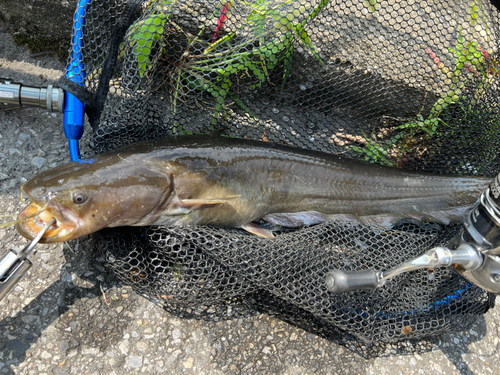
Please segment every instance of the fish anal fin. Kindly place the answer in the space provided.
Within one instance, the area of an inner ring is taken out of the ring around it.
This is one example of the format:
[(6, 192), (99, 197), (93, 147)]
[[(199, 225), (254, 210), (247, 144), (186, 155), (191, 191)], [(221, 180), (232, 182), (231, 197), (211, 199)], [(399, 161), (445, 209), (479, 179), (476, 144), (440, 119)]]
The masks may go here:
[(314, 211), (302, 211), (304, 212), (286, 213), (277, 213), (269, 214), (265, 215), (262, 219), (272, 224), (284, 227), (293, 228), (298, 228), (304, 226), (309, 226), (319, 224), (328, 221), (328, 217), (321, 213)]
[(390, 229), (397, 225), (401, 220), (410, 219), (420, 222), (432, 222), (447, 225), (453, 222), (460, 222), (467, 207), (458, 207), (447, 210), (418, 213), (396, 214), (382, 214), (378, 215), (362, 216), (359, 218), (362, 223), (366, 225), (374, 225)]
[(410, 215), (392, 214), (381, 214), (375, 215), (357, 216), (350, 214), (328, 214), (328, 220), (333, 222), (337, 222), (339, 221), (353, 224), (354, 225), (358, 225), (375, 226), (387, 229), (391, 229), (392, 228), (403, 220), (409, 219), (419, 221), (419, 222), (425, 217), (422, 215), (416, 215), (408, 214)]
[(261, 237), (270, 238), (274, 238), (274, 236), (272, 232), (264, 228), (263, 228), (256, 224), (250, 222), (242, 226), (241, 228), (249, 232), (250, 233), (257, 235)]
[(359, 217), (360, 223), (366, 225), (370, 226), (371, 225), (389, 229), (393, 228), (397, 223), (404, 219), (413, 219), (419, 221), (421, 220), (421, 217), (415, 217), (415, 215), (409, 216), (410, 215), (388, 214), (380, 214), (378, 215), (371, 215), (363, 216)]

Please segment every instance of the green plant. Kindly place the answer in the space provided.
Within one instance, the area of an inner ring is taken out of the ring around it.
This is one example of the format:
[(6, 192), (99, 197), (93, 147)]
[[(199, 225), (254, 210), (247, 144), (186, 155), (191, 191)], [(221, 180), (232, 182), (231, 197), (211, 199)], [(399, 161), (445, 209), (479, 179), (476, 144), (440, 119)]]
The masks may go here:
[[(367, 141), (363, 148), (353, 147), (354, 151), (366, 154), (365, 160), (389, 166), (399, 165), (403, 155), (411, 151), (409, 145), (415, 137), (419, 135), (428, 139), (442, 134), (439, 130), (443, 126), (450, 127), (447, 122), (442, 119), (445, 112), (449, 110), (450, 106), (458, 103), (460, 112), (465, 117), (458, 122), (463, 123), (469, 115), (477, 115), (474, 111), (474, 106), (490, 86), (498, 73), (498, 65), (496, 61), (491, 59), (489, 53), (474, 40), (466, 40), (462, 31), (462, 27), (459, 24), (457, 41), (455, 47), (450, 47), (449, 51), (455, 56), (455, 67), (450, 70), (429, 47), (425, 46), (426, 51), (435, 64), (450, 81), (445, 93), (435, 102), (426, 118), (420, 114), (414, 119), (392, 129), (398, 133), (383, 143), (378, 143), (373, 135), (374, 140)], [(483, 15), (483, 21), (486, 33), (489, 39), (487, 22), (481, 5), (472, 2), (469, 10), (471, 27), (475, 25), (481, 11)], [(477, 83), (476, 90), (471, 101), (461, 97), (462, 91), (469, 81), (474, 78)], [(492, 128), (498, 128), (497, 124)]]
[(394, 166), (394, 163), (388, 158), (389, 150), (392, 146), (399, 138), (395, 138), (390, 141), (384, 145), (380, 144), (376, 141), (375, 136), (369, 137), (363, 132), (363, 135), (366, 141), (363, 148), (357, 147), (355, 145), (352, 149), (357, 152), (365, 154), (364, 160), (375, 163), (388, 166)]
[[(129, 36), (130, 43), (133, 47), (133, 52), (138, 64), (139, 72), (141, 78), (145, 75), (154, 64), (150, 57), (162, 47), (162, 39), (165, 29), (165, 24), (170, 15), (171, 5), (172, 5), (171, 0), (163, 0), (157, 8), (155, 13), (149, 17), (134, 24), (130, 27)], [(122, 51), (121, 56), (123, 56), (123, 42), (121, 48)], [(151, 7), (151, 0), (150, 1), (147, 7)]]
[(380, 4), (376, 2), (378, 1), (376, 0), (367, 0), (363, 2), (366, 9), (367, 8), (370, 13), (374, 13), (376, 11), (380, 9)]
[(378, 143), (375, 136), (368, 137), (363, 133), (366, 142), (363, 148), (357, 147), (352, 148), (354, 151), (365, 154), (364, 160), (388, 166), (400, 166), (402, 155), (411, 151), (409, 144), (419, 132), (428, 137), (434, 136), (437, 132), (438, 126), (441, 120), (438, 118), (430, 119), (426, 119), (420, 114), (415, 121), (410, 122), (394, 127), (393, 130), (396, 134), (383, 144)]
[[(279, 2), (268, 0), (239, 2), (237, 6), (246, 6), (250, 11), (246, 21), (240, 22), (240, 28), (219, 38), (219, 33), (230, 16), (229, 12), (234, 3), (230, 0), (222, 6), (222, 14), (219, 18), (215, 34), (212, 40), (202, 40), (208, 23), (195, 37), (181, 30), (188, 38), (187, 46), (170, 74), (174, 89), (172, 100), (174, 114), (180, 104), (181, 96), (185, 96), (194, 91), (206, 92), (215, 100), (214, 123), (221, 114), (227, 116), (226, 98), (230, 97), (239, 107), (254, 117), (247, 106), (239, 99), (238, 91), (233, 88), (234, 83), (245, 77), (255, 80), (249, 87), (255, 89), (261, 86), (269, 77), (270, 72), (283, 62), (282, 88), (286, 83), (291, 71), (294, 50), (293, 41), (296, 36), (320, 63), (324, 64), (306, 30), (307, 23), (318, 15), (327, 4), (329, 0), (321, 0), (301, 22), (295, 21), (308, 10), (304, 6), (294, 7), (288, 6), (296, 4), (293, 0)], [(146, 76), (157, 63), (151, 56), (162, 56), (158, 52), (167, 53), (164, 47), (165, 24), (169, 17), (174, 0), (164, 0), (151, 13), (149, 17), (131, 26), (129, 33), (129, 42), (132, 46), (141, 78)], [(146, 8), (153, 6), (150, 0)], [(191, 52), (203, 50), (201, 54)], [(272, 31), (269, 30), (269, 24), (273, 25)], [(249, 28), (251, 38), (246, 32)], [(212, 17), (219, 11), (215, 10)]]
[[(289, 0), (278, 4), (268, 0), (259, 0), (254, 2), (241, 2), (252, 10), (245, 23), (250, 27), (253, 35), (252, 39), (240, 41), (237, 33), (233, 32), (207, 46), (203, 54), (194, 56), (189, 61), (178, 68), (178, 84), (175, 91), (181, 90), (180, 79), (187, 83), (190, 88), (209, 93), (216, 101), (214, 116), (214, 123), (222, 112), (225, 116), (227, 110), (225, 102), (228, 95), (246, 112), (253, 116), (249, 109), (238, 97), (232, 89), (233, 82), (231, 78), (243, 75), (255, 79), (255, 83), (250, 85), (251, 90), (261, 86), (269, 76), (269, 72), (275, 68), (280, 62), (284, 61), (284, 69), (282, 86), (284, 86), (290, 73), (293, 57), (293, 37), (294, 33), (301, 40), (322, 65), (324, 64), (305, 30), (305, 25), (319, 13), (327, 4), (329, 0), (322, 0), (306, 19), (299, 23), (292, 21), (306, 10), (304, 6), (287, 13), (283, 13), (282, 9), (293, 1)], [(268, 33), (265, 26), (269, 21), (273, 22), (275, 33)], [(216, 79), (206, 78), (215, 73)], [(178, 106), (175, 97), (174, 107)]]

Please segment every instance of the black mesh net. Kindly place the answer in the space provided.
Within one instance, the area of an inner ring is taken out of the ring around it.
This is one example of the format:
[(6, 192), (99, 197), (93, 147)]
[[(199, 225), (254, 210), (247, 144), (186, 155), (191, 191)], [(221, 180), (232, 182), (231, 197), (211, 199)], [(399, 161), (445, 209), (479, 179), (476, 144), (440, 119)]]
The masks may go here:
[[(86, 67), (85, 86), (94, 97), (92, 146), (96, 154), (144, 139), (212, 132), (342, 155), (394, 167), (438, 173), (491, 176), (497, 174), (500, 131), (498, 101), (498, 11), (486, 1), (382, 1), (376, 0), (218, 1), (165, 0), (144, 2), (108, 1), (89, 1), (84, 22), (82, 60)], [(428, 337), (468, 327), (491, 306), (492, 297), (448, 269), (422, 270), (400, 275), (378, 290), (330, 294), (325, 287), (325, 273), (332, 268), (386, 270), (454, 237), (460, 227), (406, 222), (389, 231), (353, 224), (331, 222), (304, 229), (280, 232), (275, 239), (264, 239), (233, 229), (204, 227), (194, 228), (172, 228), (158, 227), (108, 230), (96, 235), (97, 248), (120, 280), (167, 309), (189, 317), (223, 317), (245, 314), (243, 306), (267, 312), (329, 338), (350, 337), (365, 345)], [(120, 27), (126, 32), (122, 39), (118, 34)]]

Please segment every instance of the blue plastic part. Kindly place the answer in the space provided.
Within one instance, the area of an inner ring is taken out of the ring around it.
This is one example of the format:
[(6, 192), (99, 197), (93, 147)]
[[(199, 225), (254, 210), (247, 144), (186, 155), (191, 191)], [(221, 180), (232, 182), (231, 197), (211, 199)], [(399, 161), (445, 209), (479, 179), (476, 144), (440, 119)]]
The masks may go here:
[[(79, 146), (78, 139), (69, 139), (69, 150), (71, 158), (71, 161), (79, 161), (79, 157), (80, 155), (79, 150)], [(76, 157), (73, 156), (77, 155), (76, 156)]]
[[(459, 303), (461, 298), (466, 297), (468, 291), (472, 286), (472, 284), (468, 283), (462, 288), (457, 290), (451, 294), (438, 301), (430, 303), (412, 311), (393, 311), (379, 312), (376, 314), (376, 318), (384, 320), (391, 319), (398, 319), (402, 316), (409, 315), (419, 315), (427, 313), (434, 312), (442, 308), (446, 308), (454, 303)], [(366, 312), (358, 310), (352, 310), (348, 312), (352, 317), (360, 315), (366, 318), (370, 317), (370, 314)]]
[(67, 92), (65, 94), (64, 127), (64, 131), (69, 143), (69, 149), (71, 161), (76, 161), (80, 158), (78, 140), (82, 137), (84, 130), (84, 104), (73, 95)]
[[(75, 14), (74, 19), (72, 42), (72, 49), (71, 60), (67, 68), (66, 77), (75, 82), (83, 86), (86, 75), (85, 67), (83, 63), (82, 49), (83, 47), (83, 30), (85, 22), (85, 13), (88, 5), (91, 0), (79, 0)], [(73, 95), (65, 92), (64, 117), (64, 131), (66, 136), (69, 141), (69, 149), (71, 160), (76, 161), (80, 158), (78, 141), (82, 137), (84, 129), (84, 104)]]

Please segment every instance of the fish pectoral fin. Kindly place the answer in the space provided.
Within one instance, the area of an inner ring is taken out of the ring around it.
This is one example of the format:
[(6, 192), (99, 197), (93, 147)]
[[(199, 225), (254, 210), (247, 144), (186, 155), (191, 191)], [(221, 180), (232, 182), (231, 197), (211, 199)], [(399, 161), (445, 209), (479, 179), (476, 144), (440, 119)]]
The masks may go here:
[(221, 204), (226, 204), (236, 200), (240, 198), (240, 195), (236, 195), (234, 196), (230, 196), (221, 198), (203, 199), (179, 199), (178, 205), (180, 209), (183, 209), (187, 211), (196, 210), (211, 207)]
[(296, 228), (304, 226), (309, 226), (319, 224), (328, 221), (328, 217), (323, 214), (315, 211), (303, 211), (305, 212), (285, 213), (279, 213), (269, 214), (265, 215), (262, 219), (272, 224), (290, 228)]
[(242, 226), (241, 228), (253, 234), (257, 235), (261, 237), (270, 238), (274, 238), (274, 236), (272, 232), (264, 228), (263, 228), (256, 224), (250, 222)]

